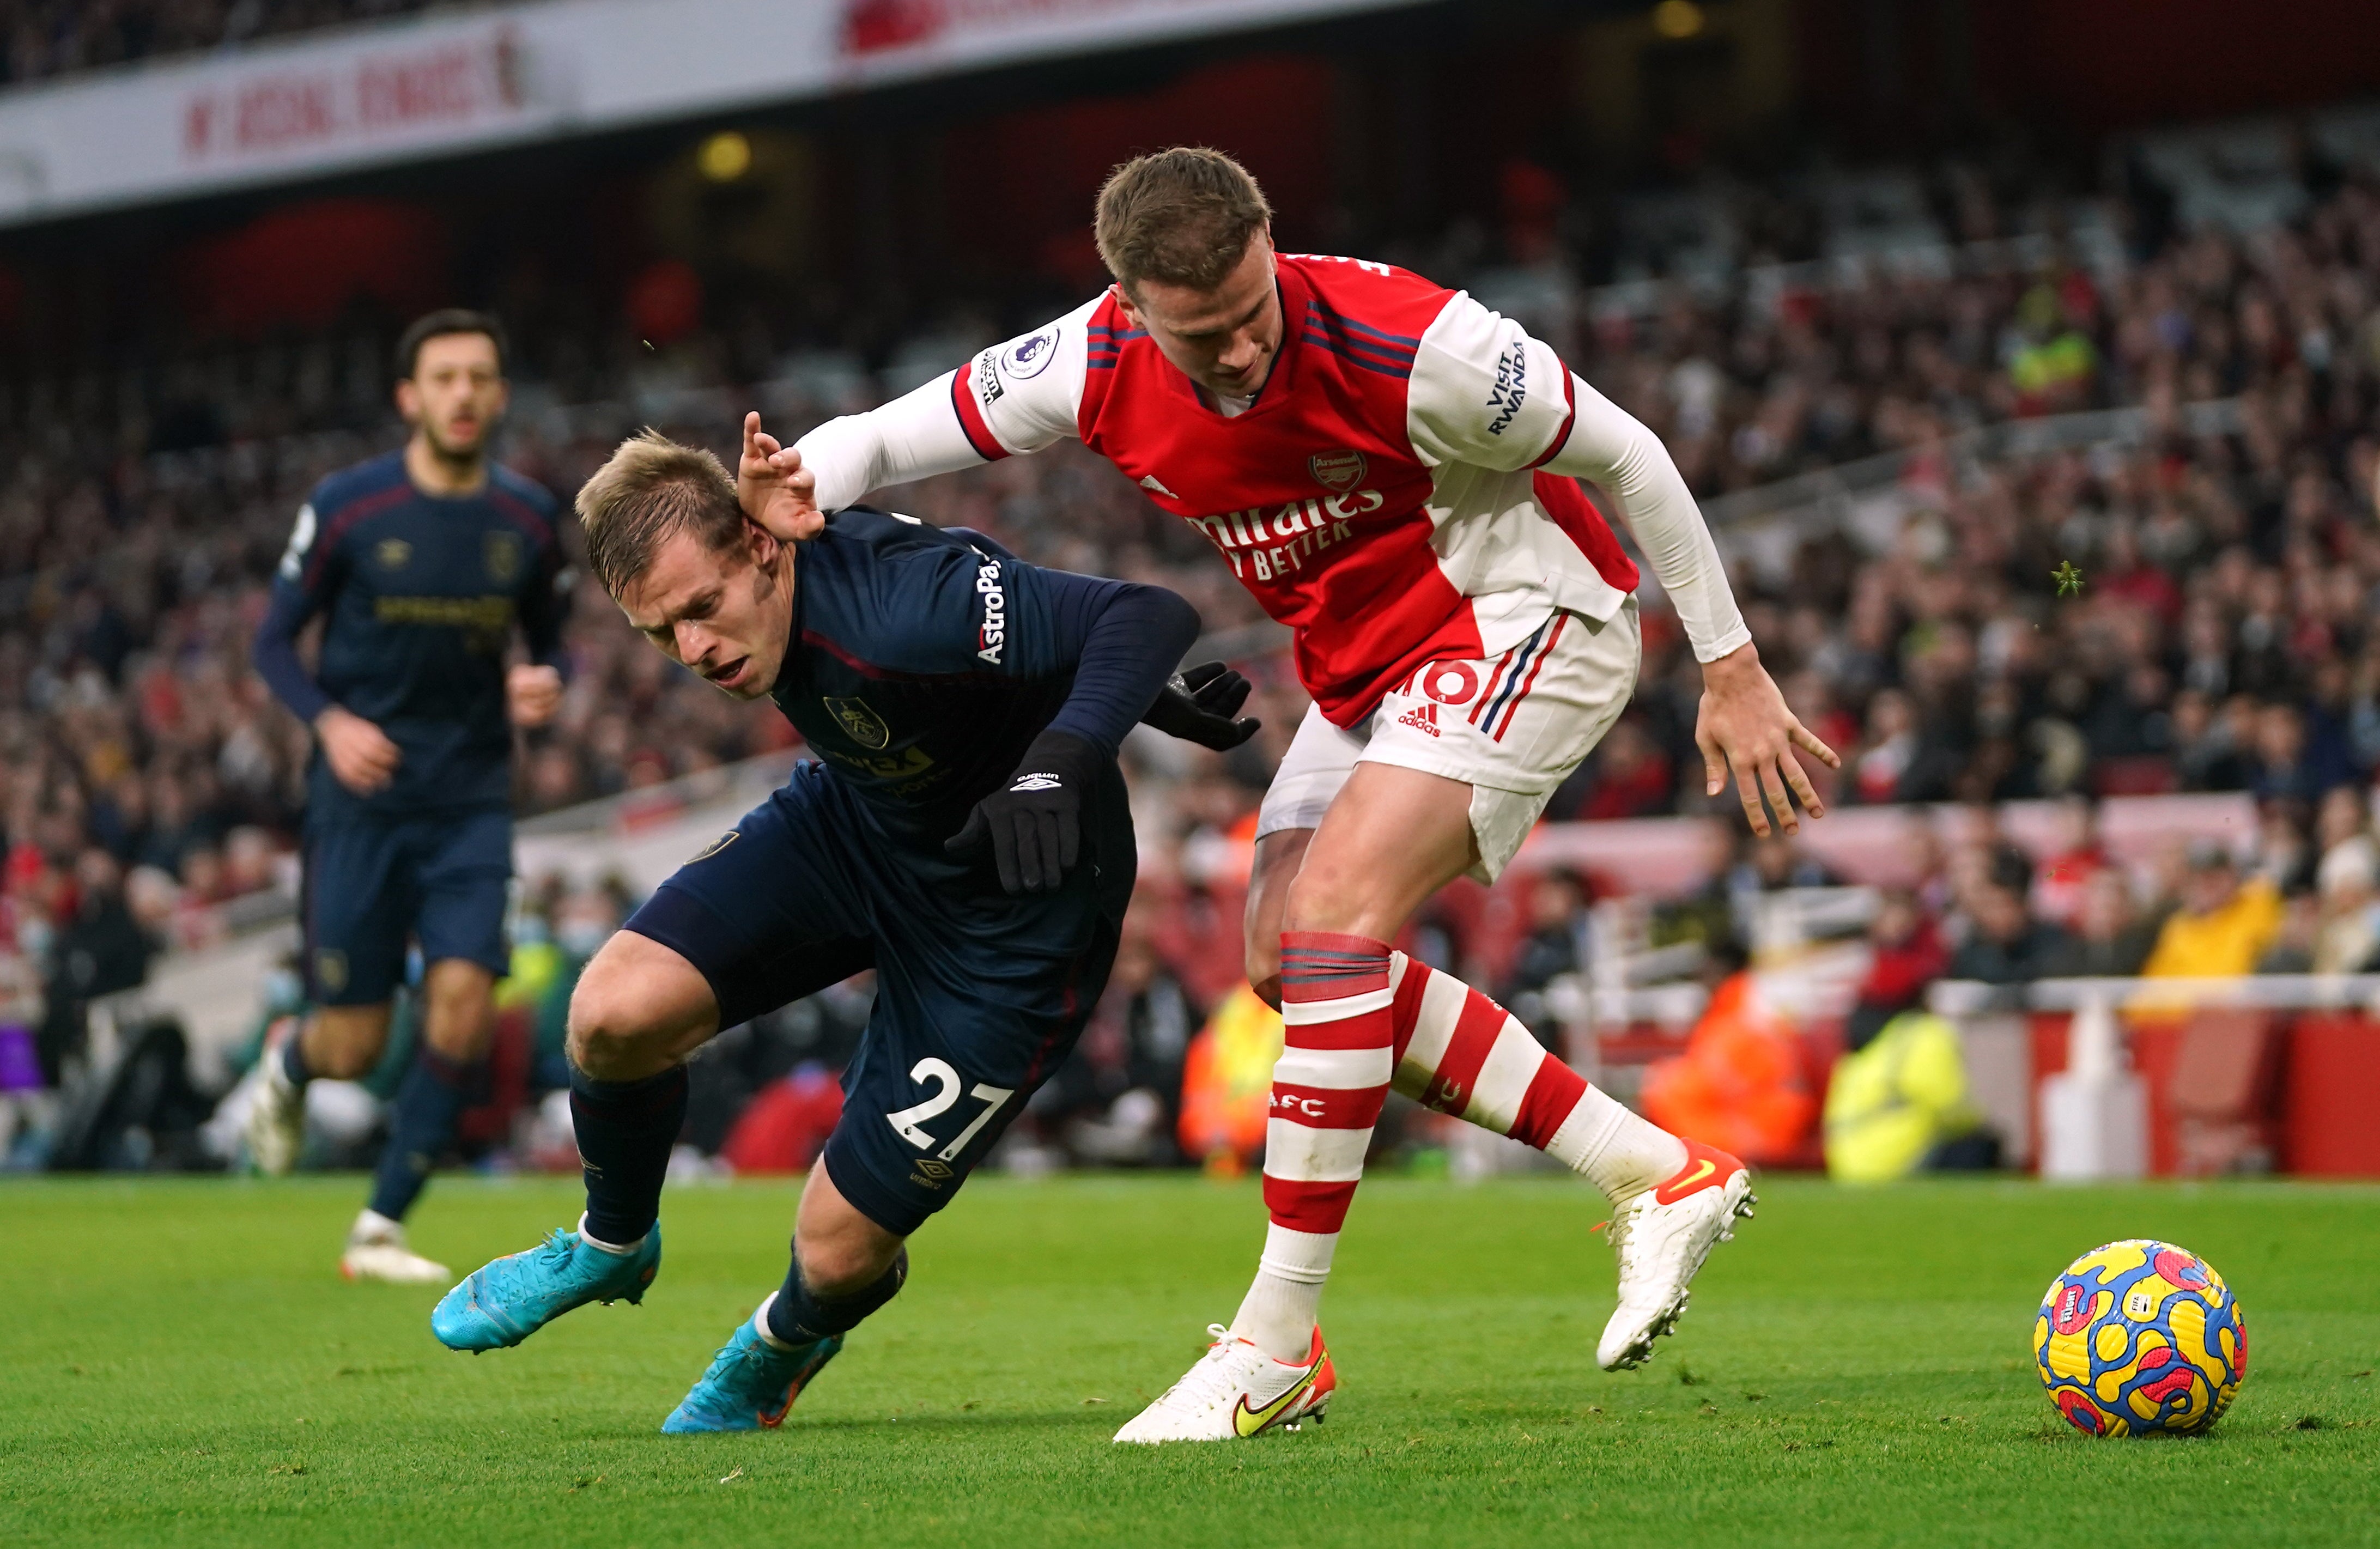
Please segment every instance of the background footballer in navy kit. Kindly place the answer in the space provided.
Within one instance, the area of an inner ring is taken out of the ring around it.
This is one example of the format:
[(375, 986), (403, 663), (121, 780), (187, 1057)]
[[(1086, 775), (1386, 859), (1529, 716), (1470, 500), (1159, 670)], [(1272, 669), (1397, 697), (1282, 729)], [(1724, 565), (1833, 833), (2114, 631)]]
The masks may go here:
[(385, 784), (365, 794), (344, 784), (319, 746), (308, 771), (304, 923), (311, 998), (327, 1006), (386, 1003), (402, 976), (408, 936), (419, 938), (425, 962), (461, 958), (502, 976), (508, 963), (504, 925), (511, 865), (511, 723), (506, 706), (504, 661), (517, 625), (534, 662), (557, 665), (565, 605), (555, 593), (560, 564), (551, 495), (528, 479), (497, 466), (478, 494), (443, 497), (415, 488), (399, 451), (331, 475), (313, 492), (275, 582), (273, 617), (291, 636), (315, 614), (326, 616), (316, 683), (323, 698), (379, 726), (402, 755)]
[(945, 1204), (1074, 1045), (1103, 989), (1137, 869), (1128, 802), (1115, 753), (1136, 721), (1221, 748), (1245, 741), (1257, 723), (1232, 720), (1248, 685), (1216, 663), (1175, 680), (1171, 670), (1198, 631), (1195, 609), (1165, 589), (1038, 569), (979, 535), (854, 507), (790, 546), (748, 521), (717, 460), (648, 432), (625, 443), (578, 495), (592, 569), (655, 647), (736, 697), (771, 696), (819, 756), (661, 886), (589, 966), (572, 1003), (573, 1113), (589, 1192), (578, 1230), (487, 1265), (448, 1293), (431, 1320), (438, 1337), (457, 1349), (508, 1346), (587, 1300), (638, 1299), (660, 1264), (659, 1192), (686, 1106), (685, 1058), (719, 1030), (872, 966), (879, 988), (860, 1049), (844, 1077), (845, 1106), (798, 1208), (793, 1267), (663, 1428), (710, 1431), (771, 1424), (849, 1330), (895, 1293), (906, 1273), (905, 1239)]
[[(312, 1075), (354, 1076), (378, 1059), (411, 940), (425, 964), (422, 1046), (395, 1104), (380, 1175), (342, 1267), (369, 1278), (445, 1279), (447, 1271), (406, 1251), (398, 1228), (483, 1069), (493, 982), (507, 971), (512, 726), (546, 718), (561, 692), (561, 633), (566, 611), (551, 494), (488, 458), (489, 441), (504, 404), (500, 336), (492, 319), (454, 311), (422, 319), (401, 343), (399, 402), (414, 430), (407, 447), (325, 478), (298, 515), (254, 650), (258, 669), (286, 705), (318, 732), (305, 811), (302, 914), (306, 972), (317, 1013), (269, 1066), (250, 1131), (251, 1151), (266, 1170), (285, 1170), (302, 1131), (302, 1086)], [(323, 618), (319, 666), (310, 674), (295, 650), (301, 630)], [(525, 639), (530, 664), (507, 667), (516, 635)]]

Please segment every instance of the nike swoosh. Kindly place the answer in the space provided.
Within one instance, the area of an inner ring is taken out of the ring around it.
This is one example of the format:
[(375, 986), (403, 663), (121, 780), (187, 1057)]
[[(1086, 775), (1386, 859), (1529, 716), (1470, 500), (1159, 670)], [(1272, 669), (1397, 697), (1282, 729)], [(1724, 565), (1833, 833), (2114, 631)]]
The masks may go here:
[(1310, 1367), (1281, 1395), (1260, 1410), (1248, 1408), (1248, 1396), (1244, 1393), (1234, 1411), (1233, 1422), (1236, 1434), (1243, 1438), (1255, 1435), (1277, 1420), (1284, 1409), (1304, 1394), (1313, 1382), (1319, 1361)]
[(1717, 1171), (1716, 1164), (1708, 1157), (1699, 1158), (1695, 1171), (1681, 1181), (1662, 1187), (1656, 1194), (1661, 1204), (1675, 1203)]

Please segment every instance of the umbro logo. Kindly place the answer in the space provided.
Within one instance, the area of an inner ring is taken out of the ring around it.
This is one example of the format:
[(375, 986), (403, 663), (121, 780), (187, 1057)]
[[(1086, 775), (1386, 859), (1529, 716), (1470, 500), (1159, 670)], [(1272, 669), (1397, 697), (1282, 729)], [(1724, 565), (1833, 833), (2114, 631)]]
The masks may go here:
[(1169, 489), (1158, 478), (1153, 475), (1143, 477), (1139, 481), (1140, 487), (1173, 499), (1181, 498)]
[(1034, 773), (1020, 776), (1010, 788), (1011, 793), (1035, 792), (1056, 789), (1063, 783), (1055, 776), (1046, 773)]

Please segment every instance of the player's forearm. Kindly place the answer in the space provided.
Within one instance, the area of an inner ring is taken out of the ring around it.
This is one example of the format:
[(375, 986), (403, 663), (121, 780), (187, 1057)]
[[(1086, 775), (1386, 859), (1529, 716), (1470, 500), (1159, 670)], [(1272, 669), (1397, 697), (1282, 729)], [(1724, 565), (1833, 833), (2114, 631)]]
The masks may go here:
[(296, 639), (307, 618), (305, 599), (285, 584), (275, 586), (273, 600), (251, 645), (252, 666), (276, 697), (300, 720), (310, 724), (334, 702), (308, 671), (297, 653)]
[(804, 465), (817, 475), (816, 502), (820, 511), (833, 513), (858, 502), (874, 490), (978, 465), (987, 460), (968, 441), (952, 403), (953, 373), (945, 373), (917, 389), (868, 412), (830, 420), (795, 442)]
[(1048, 728), (1079, 735), (1111, 756), (1132, 728), (1146, 715), (1202, 627), (1195, 607), (1163, 587), (1065, 577), (1099, 587), (1097, 595), (1087, 593), (1082, 640), (1070, 696)]
[(1586, 479), (1610, 492), (1654, 575), (1665, 588), (1700, 662), (1708, 663), (1735, 651), (1750, 639), (1715, 543), (1685, 481), (1657, 436), (1584, 381), (1573, 377), (1576, 416), (1566, 442), (1544, 466), (1551, 472)]

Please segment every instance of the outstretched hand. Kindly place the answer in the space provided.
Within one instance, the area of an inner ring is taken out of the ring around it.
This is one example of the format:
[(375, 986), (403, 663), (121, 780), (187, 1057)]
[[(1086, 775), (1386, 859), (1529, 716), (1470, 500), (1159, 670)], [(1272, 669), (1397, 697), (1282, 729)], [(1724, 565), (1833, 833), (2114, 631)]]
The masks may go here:
[(1706, 762), (1706, 795), (1718, 795), (1731, 768), (1751, 830), (1764, 838), (1772, 831), (1768, 813), (1773, 808), (1786, 833), (1798, 833), (1799, 823), (1788, 790), (1814, 819), (1825, 816), (1825, 807), (1794, 755), (1796, 747), (1832, 768), (1840, 768), (1840, 756), (1809, 731), (1794, 716), (1750, 644), (1706, 666), (1695, 738)]
[(1261, 728), (1261, 721), (1252, 717), (1241, 718), (1236, 715), (1251, 693), (1251, 684), (1244, 676), (1221, 661), (1196, 665), (1173, 676), (1141, 720), (1156, 731), (1219, 751), (1227, 751), (1246, 742)]
[(803, 466), (799, 450), (783, 445), (761, 429), (760, 416), (756, 410), (746, 415), (736, 481), (739, 502), (748, 519), (783, 542), (797, 542), (815, 537), (822, 528), (825, 520), (815, 501), (816, 474)]

